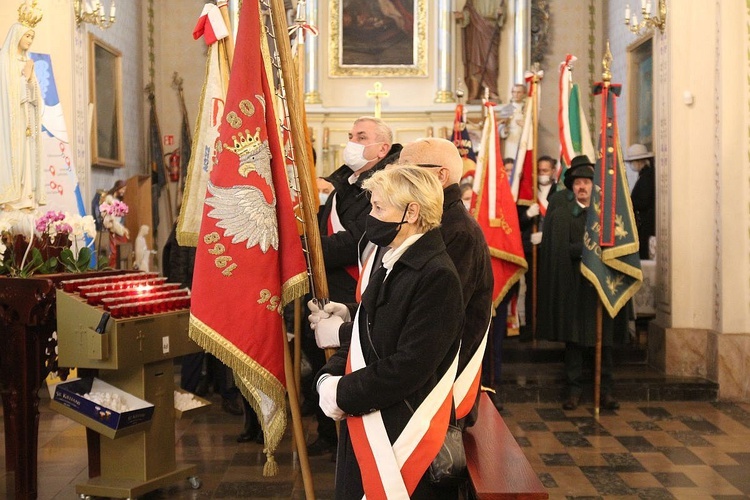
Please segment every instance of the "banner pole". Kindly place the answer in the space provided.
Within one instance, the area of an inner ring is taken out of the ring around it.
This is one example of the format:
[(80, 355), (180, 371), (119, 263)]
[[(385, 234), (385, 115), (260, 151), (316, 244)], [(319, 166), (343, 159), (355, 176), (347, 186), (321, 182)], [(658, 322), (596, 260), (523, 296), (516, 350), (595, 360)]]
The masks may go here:
[(302, 419), (299, 401), (297, 384), (295, 382), (295, 377), (285, 328), (281, 328), (281, 335), (283, 336), (285, 373), (287, 384), (287, 392), (289, 396), (292, 418), (293, 434), (300, 460), (300, 464), (305, 492), (306, 499), (310, 500), (314, 500), (315, 496), (313, 481), (302, 424)]
[(597, 302), (596, 319), (596, 333), (595, 356), (595, 367), (594, 390), (594, 415), (596, 420), (599, 420), (600, 410), (601, 375), (602, 345), (602, 302), (598, 298)]

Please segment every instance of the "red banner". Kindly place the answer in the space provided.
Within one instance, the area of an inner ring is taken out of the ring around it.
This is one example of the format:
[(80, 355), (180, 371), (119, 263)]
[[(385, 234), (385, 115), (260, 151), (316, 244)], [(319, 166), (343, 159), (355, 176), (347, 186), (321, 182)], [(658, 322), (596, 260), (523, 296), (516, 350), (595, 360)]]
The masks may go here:
[(507, 292), (520, 278), (525, 272), (528, 266), (524, 256), (516, 206), (500, 153), (500, 143), (494, 111), (494, 103), (487, 103), (488, 111), (483, 131), (481, 152), (477, 167), (477, 174), (474, 184), (474, 190), (476, 194), (474, 213), (482, 229), (489, 246), (494, 279), (493, 298), (493, 306), (497, 307)]
[(262, 29), (258, 2), (246, 2), (240, 14), (238, 35), (226, 102), (207, 190), (195, 263), (190, 328), (190, 337), (233, 369), (242, 391), (258, 414), (264, 431), (268, 461), (263, 475), (273, 475), (277, 469), (272, 454), (282, 437), (286, 423), (283, 320), (281, 307), (307, 291), (308, 285), (305, 261), (294, 217), (277, 114), (274, 109), (275, 97), (268, 44)]

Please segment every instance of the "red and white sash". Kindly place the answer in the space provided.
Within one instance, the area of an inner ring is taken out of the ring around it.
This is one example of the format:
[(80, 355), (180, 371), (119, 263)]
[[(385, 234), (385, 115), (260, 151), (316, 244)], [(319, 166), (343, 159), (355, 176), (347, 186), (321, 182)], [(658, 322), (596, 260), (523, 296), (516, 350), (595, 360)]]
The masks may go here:
[(361, 297), (367, 287), (373, 268), (376, 253), (379, 247), (371, 242), (368, 241), (359, 260), (359, 279), (356, 286), (355, 295), (356, 301), (357, 303), (361, 302)]
[[(443, 444), (450, 418), (453, 385), (458, 365), (458, 353), (449, 368), (426, 398), (419, 406), (393, 445), (391, 445), (380, 410), (361, 416), (347, 417), (347, 424), (355, 453), (360, 467), (365, 494), (363, 498), (376, 499), (408, 499)], [(354, 319), (352, 337), (346, 369), (346, 374), (366, 367), (361, 347), (358, 310)]]
[[(337, 197), (335, 192), (333, 198), (332, 205), (327, 224), (328, 236), (339, 232), (346, 231), (346, 229), (340, 221), (337, 211)], [(344, 268), (345, 270), (355, 281), (359, 279), (359, 269), (357, 265), (349, 265)]]
[(475, 351), (467, 364), (462, 371), (456, 378), (453, 388), (454, 405), (456, 409), (456, 418), (460, 419), (468, 415), (474, 404), (480, 384), (482, 362), (487, 342), (490, 323), (480, 344)]

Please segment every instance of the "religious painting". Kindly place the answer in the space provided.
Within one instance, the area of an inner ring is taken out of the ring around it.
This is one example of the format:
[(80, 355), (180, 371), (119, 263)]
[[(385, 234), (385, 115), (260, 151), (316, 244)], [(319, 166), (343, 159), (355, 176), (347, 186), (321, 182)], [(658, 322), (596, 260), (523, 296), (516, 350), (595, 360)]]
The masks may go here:
[(93, 109), (91, 142), (92, 146), (92, 163), (97, 166), (106, 167), (122, 167), (124, 163), (123, 119), (122, 102), (122, 86), (121, 53), (97, 38), (90, 36), (90, 72), (89, 79), (91, 104)]
[(331, 10), (330, 41), (330, 57), (329, 72), (330, 76), (401, 76), (410, 77), (427, 75), (426, 41), (427, 0), (331, 0), (329, 4)]
[(649, 36), (628, 47), (629, 68), (628, 75), (628, 97), (629, 144), (639, 143), (645, 145), (649, 150), (653, 150), (653, 124), (654, 120), (653, 99), (653, 38)]

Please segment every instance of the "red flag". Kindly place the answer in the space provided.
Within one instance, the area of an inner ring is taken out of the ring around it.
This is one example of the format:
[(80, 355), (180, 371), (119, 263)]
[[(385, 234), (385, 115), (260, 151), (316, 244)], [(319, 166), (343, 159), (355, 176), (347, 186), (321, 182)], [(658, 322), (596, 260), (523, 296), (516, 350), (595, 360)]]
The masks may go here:
[(264, 431), (267, 459), (264, 475), (274, 475), (278, 469), (272, 456), (284, 432), (286, 421), (283, 318), (281, 314), (283, 305), (308, 291), (306, 265), (294, 218), (278, 121), (273, 106), (275, 100), (269, 50), (262, 28), (258, 2), (246, 2), (241, 12), (235, 56), (228, 89), (224, 116), (220, 125), (216, 159), (209, 178), (195, 262), (190, 327), (190, 337), (233, 369), (240, 388), (258, 414)]
[(476, 194), (474, 213), (482, 229), (489, 246), (494, 279), (493, 298), (493, 306), (497, 307), (507, 292), (520, 278), (528, 267), (523, 250), (516, 206), (503, 165), (493, 102), (484, 104), (489, 107), (483, 130), (481, 151), (477, 164), (477, 171), (474, 183), (474, 190)]

